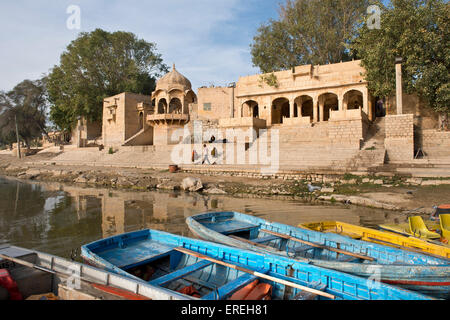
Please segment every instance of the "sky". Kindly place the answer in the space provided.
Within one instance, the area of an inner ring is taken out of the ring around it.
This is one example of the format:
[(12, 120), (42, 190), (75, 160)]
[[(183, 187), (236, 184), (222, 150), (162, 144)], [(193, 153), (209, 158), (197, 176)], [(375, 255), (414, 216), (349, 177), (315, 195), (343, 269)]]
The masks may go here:
[[(110, 32), (125, 31), (135, 33), (138, 38), (155, 43), (165, 63), (171, 67), (174, 62), (178, 71), (191, 80), (194, 89), (203, 86), (224, 86), (236, 81), (242, 76), (256, 74), (260, 71), (251, 64), (250, 45), (257, 30), (260, 25), (278, 17), (279, 0), (38, 0), (3, 0), (0, 5), (0, 91), (8, 91), (25, 79), (36, 80), (49, 72), (51, 68), (58, 64), (60, 55), (71, 41), (77, 38), (79, 32), (88, 32), (100, 28)], [(73, 12), (66, 12), (72, 4), (80, 8), (80, 29), (67, 28), (67, 21), (73, 22)]]

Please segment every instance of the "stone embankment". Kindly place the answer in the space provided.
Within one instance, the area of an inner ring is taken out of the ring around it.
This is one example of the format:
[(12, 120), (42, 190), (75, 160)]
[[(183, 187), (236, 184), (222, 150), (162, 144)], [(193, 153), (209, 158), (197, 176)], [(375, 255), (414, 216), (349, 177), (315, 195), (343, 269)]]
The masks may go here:
[[(84, 186), (118, 188), (139, 191), (156, 190), (198, 192), (208, 195), (221, 195), (259, 197), (274, 197), (319, 202), (333, 203), (338, 202), (388, 210), (406, 211), (418, 207), (423, 207), (415, 212), (429, 214), (435, 200), (429, 200), (431, 193), (435, 198), (450, 201), (444, 197), (438, 198), (438, 193), (447, 194), (450, 190), (450, 179), (436, 179), (373, 175), (369, 176), (317, 174), (287, 174), (267, 176), (261, 176), (256, 173), (234, 172), (223, 172), (217, 171), (213, 174), (205, 174), (181, 171), (177, 173), (171, 173), (167, 170), (155, 170), (145, 169), (60, 166), (54, 165), (41, 166), (10, 162), (11, 163), (0, 163), (0, 175), (13, 177), (24, 180), (59, 182)], [(421, 190), (429, 187), (435, 188), (421, 199), (418, 195)]]

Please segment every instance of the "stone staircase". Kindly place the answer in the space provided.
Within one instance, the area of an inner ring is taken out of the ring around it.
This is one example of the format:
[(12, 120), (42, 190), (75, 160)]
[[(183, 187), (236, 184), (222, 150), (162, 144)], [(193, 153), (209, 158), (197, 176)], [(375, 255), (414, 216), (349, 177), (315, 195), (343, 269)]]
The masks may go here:
[[(332, 144), (325, 130), (319, 126), (302, 128), (288, 127), (274, 127), (279, 130), (279, 139), (278, 160), (279, 168), (285, 170), (302, 171), (316, 169), (345, 171), (370, 167), (383, 166), (385, 153), (384, 144), (384, 119), (380, 119), (370, 127), (367, 134), (369, 138), (364, 144), (361, 151), (359, 144), (352, 142), (346, 144), (338, 143)], [(128, 167), (168, 168), (169, 164), (177, 164), (183, 167), (197, 166), (190, 161), (190, 153), (185, 162), (177, 163), (172, 157), (172, 152), (176, 146), (121, 146), (118, 151), (110, 155), (107, 150), (100, 151), (96, 148), (78, 149), (67, 151), (53, 159), (52, 162), (73, 164), (77, 163), (86, 165)], [(237, 163), (236, 150), (236, 145), (228, 144), (209, 144), (209, 149), (216, 147), (223, 159), (227, 159), (227, 146), (233, 146), (235, 151), (235, 157), (231, 163), (222, 162), (213, 167), (220, 169), (256, 169), (269, 166), (263, 165), (257, 148), (256, 156), (259, 164), (255, 165), (250, 163), (252, 149), (246, 149), (245, 154), (245, 164)], [(268, 129), (267, 134), (266, 159), (275, 160), (271, 155), (274, 148), (271, 142), (272, 135), (276, 132)], [(254, 142), (258, 146), (262, 141), (261, 137)], [(197, 153), (201, 154), (202, 146), (197, 146)], [(133, 139), (142, 134), (140, 131)]]
[(168, 165), (172, 164), (171, 159), (171, 154), (174, 147), (168, 146), (141, 146), (137, 147), (120, 147), (117, 151), (110, 155), (107, 149), (101, 151), (97, 148), (85, 148), (70, 150), (66, 150), (61, 154), (47, 161), (48, 162), (63, 165), (76, 165), (99, 166), (124, 167), (164, 168), (168, 169)]
[(386, 156), (386, 150), (384, 145), (385, 135), (385, 118), (377, 118), (369, 127), (367, 132), (366, 139), (362, 144), (361, 149), (356, 156), (346, 163), (347, 166), (354, 169), (359, 169), (364, 168), (368, 169), (372, 168), (376, 168), (384, 165)]

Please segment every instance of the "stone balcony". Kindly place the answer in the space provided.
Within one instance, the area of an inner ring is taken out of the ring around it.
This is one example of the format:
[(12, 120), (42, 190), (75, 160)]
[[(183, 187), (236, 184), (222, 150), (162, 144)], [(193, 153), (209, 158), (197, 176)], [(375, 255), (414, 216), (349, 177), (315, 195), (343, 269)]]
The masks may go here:
[(245, 117), (241, 118), (236, 118), (220, 119), (219, 122), (219, 126), (223, 128), (250, 127), (259, 129), (263, 129), (267, 127), (267, 125), (266, 120), (257, 118), (249, 117)]
[(189, 122), (189, 115), (185, 114), (153, 114), (147, 116), (147, 122), (150, 126), (161, 125), (183, 125)]
[(283, 120), (283, 125), (290, 126), (310, 126), (312, 125), (312, 121), (310, 117), (300, 117), (288, 118), (284, 117)]
[(359, 109), (345, 110), (339, 110), (333, 111), (335, 110), (330, 110), (330, 121), (334, 121), (353, 120), (363, 120), (367, 117), (364, 111), (360, 108)]

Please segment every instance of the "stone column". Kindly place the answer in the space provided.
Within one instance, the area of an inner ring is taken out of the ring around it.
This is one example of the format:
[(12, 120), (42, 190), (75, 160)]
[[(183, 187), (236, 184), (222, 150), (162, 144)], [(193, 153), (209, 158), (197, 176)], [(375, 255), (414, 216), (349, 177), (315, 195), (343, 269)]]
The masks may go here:
[[(77, 147), (80, 148), (82, 147), (82, 137), (81, 133), (82, 127), (82, 120), (81, 116), (78, 120), (77, 127), (77, 136), (78, 140), (77, 143)], [(18, 143), (18, 148), (20, 148), (20, 146)], [(19, 152), (20, 154), (20, 151)]]
[(368, 103), (368, 116), (369, 120), (373, 121), (374, 120), (373, 111), (373, 103), (371, 98), (369, 94)]
[(317, 97), (313, 97), (313, 122), (317, 123), (318, 122), (319, 122), (319, 113), (318, 99)]
[(402, 62), (402, 58), (396, 58), (395, 62), (396, 64), (396, 99), (397, 111), (397, 115), (399, 115), (403, 114), (402, 95), (402, 65), (401, 67)]
[(344, 97), (340, 95), (338, 97), (338, 110), (341, 111), (345, 110), (344, 107)]
[(371, 110), (369, 103), (369, 97), (370, 97), (367, 87), (363, 92), (363, 110), (369, 117), (370, 119), (370, 108)]
[(303, 98), (301, 98), (303, 97), (299, 98), (297, 105), (297, 113), (299, 118), (303, 117), (303, 109), (302, 111)]
[(294, 111), (295, 103), (295, 99), (293, 99), (289, 101), (290, 107), (290, 118), (294, 118)]
[(320, 118), (320, 122), (323, 122), (324, 120), (324, 109), (325, 101), (324, 97), (321, 97), (319, 100), (319, 108)]
[(154, 114), (157, 115), (159, 114), (159, 104), (160, 100), (158, 99), (156, 99), (155, 102), (155, 107)]
[(348, 110), (348, 95), (346, 96), (345, 94), (342, 99), (343, 99), (342, 102), (343, 100), (342, 110), (346, 110), (344, 111)]

